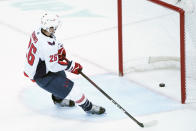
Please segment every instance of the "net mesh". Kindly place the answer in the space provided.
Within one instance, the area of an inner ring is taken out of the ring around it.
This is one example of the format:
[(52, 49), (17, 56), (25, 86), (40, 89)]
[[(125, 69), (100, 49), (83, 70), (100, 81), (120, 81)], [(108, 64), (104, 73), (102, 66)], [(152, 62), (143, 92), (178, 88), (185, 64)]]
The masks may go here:
[(177, 5), (185, 10), (185, 40), (186, 58), (186, 84), (187, 102), (189, 101), (192, 102), (192, 101), (196, 102), (196, 52), (195, 54), (196, 50), (196, 19), (195, 5), (194, 1), (190, 0), (185, 0), (187, 1), (182, 1), (179, 3)]
[(172, 11), (158, 6), (152, 6), (152, 3), (145, 0), (132, 4), (132, 1), (124, 0), (123, 3), (123, 56), (124, 64), (123, 62), (124, 73), (128, 73), (131, 71), (147, 71), (155, 69), (174, 68), (179, 69), (180, 48), (180, 44), (175, 43), (180, 43), (179, 34), (179, 14)]

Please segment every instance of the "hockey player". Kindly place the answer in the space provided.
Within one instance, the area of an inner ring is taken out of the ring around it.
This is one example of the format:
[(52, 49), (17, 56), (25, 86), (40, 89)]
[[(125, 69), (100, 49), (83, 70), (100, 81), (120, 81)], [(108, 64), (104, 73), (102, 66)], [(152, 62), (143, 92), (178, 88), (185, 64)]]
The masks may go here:
[(106, 111), (103, 107), (92, 104), (80, 90), (76, 83), (75, 83), (66, 77), (65, 70), (74, 74), (79, 74), (82, 69), (82, 67), (79, 63), (66, 59), (66, 52), (62, 44), (57, 41), (55, 35), (54, 35), (60, 23), (59, 16), (57, 15), (45, 13), (41, 19), (41, 27), (33, 32), (30, 38), (26, 55), (24, 74), (25, 76), (29, 77), (32, 81), (36, 82), (39, 86), (52, 94), (52, 99), (55, 105), (72, 107), (76, 105), (80, 106), (85, 112), (95, 114), (102, 114)]

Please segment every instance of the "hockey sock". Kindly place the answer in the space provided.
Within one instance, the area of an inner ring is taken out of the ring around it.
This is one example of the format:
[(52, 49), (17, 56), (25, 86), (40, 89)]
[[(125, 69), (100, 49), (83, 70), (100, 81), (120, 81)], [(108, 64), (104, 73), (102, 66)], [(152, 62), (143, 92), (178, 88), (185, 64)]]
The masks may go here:
[(83, 103), (82, 105), (78, 105), (85, 111), (87, 111), (91, 110), (92, 106), (92, 104), (87, 98), (85, 102), (86, 103)]

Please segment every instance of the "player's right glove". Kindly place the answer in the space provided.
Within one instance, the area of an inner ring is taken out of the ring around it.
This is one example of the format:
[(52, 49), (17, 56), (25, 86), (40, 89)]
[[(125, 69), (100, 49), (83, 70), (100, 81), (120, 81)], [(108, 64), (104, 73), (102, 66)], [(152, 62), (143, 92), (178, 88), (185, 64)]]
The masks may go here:
[(78, 74), (82, 71), (83, 67), (78, 63), (74, 62), (72, 62), (70, 68), (67, 70), (70, 71), (71, 73)]
[(64, 48), (63, 47), (59, 49), (58, 52), (58, 56), (60, 61), (63, 61), (66, 57), (66, 52)]

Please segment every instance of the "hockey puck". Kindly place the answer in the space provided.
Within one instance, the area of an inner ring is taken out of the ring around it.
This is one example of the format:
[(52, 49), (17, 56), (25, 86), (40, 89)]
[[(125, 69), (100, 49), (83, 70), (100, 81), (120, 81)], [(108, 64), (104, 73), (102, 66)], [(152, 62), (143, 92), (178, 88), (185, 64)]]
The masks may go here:
[(159, 86), (160, 87), (165, 87), (165, 84), (164, 83), (160, 83)]

